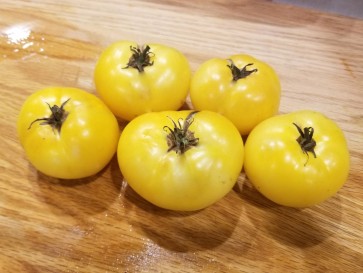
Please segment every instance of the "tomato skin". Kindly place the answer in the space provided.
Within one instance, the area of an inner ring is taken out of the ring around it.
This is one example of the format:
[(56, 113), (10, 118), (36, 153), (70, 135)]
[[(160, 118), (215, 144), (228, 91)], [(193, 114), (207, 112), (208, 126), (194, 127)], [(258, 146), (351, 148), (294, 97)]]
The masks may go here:
[[(195, 109), (200, 110), (208, 110), (217, 112), (225, 116), (233, 122), (242, 135), (246, 135), (260, 122), (276, 114), (279, 108), (281, 88), (279, 79), (273, 68), (249, 55), (239, 54), (231, 56), (229, 59), (222, 59), (216, 58), (208, 60), (199, 67), (192, 78), (190, 92), (191, 101)], [(255, 69), (257, 70), (244, 78), (234, 81), (232, 72), (228, 66), (230, 62), (231, 59), (235, 65), (240, 69), (249, 64), (254, 64), (246, 67), (248, 71)]]
[(94, 79), (97, 91), (102, 99), (115, 115), (126, 120), (130, 120), (139, 115), (144, 113), (153, 111), (176, 110), (180, 108), (184, 103), (189, 91), (191, 72), (188, 60), (182, 53), (170, 47), (159, 44), (147, 44), (150, 48), (150, 57), (153, 64), (144, 68), (144, 72), (139, 72), (138, 69), (132, 67), (126, 68), (129, 60), (133, 53), (129, 48), (138, 46), (135, 42), (129, 41), (120, 41), (112, 44), (103, 51), (96, 65)]
[[(112, 113), (99, 98), (85, 91), (76, 88), (58, 87), (50, 87), (38, 91), (29, 96), (24, 103), (19, 114), (17, 124), (17, 129), (20, 141), (25, 151), (27, 157), (34, 167), (46, 175), (58, 178), (67, 179), (71, 179), (82, 178), (93, 175), (100, 171), (111, 159), (116, 151), (120, 133), (117, 120)], [(71, 99), (63, 106), (68, 113), (59, 133), (49, 125), (41, 125), (42, 121), (31, 123), (38, 118), (49, 117), (51, 112), (47, 103), (51, 106), (56, 105), (61, 106), (67, 99)]]
[[(257, 125), (248, 136), (245, 147), (245, 160), (244, 169), (248, 178), (258, 191), (271, 200), (279, 204), (292, 207), (308, 207), (319, 203), (336, 194), (346, 181), (349, 173), (350, 158), (346, 140), (342, 131), (335, 122), (318, 112), (304, 110), (270, 118)], [(315, 150), (316, 158), (308, 151), (309, 157), (305, 154), (297, 141), (299, 134), (293, 122), (302, 127), (310, 127), (314, 128), (313, 138), (316, 142)]]
[(181, 119), (185, 119), (191, 111), (168, 111), (156, 113), (148, 113), (135, 118), (126, 126), (121, 135), (118, 148), (118, 160), (121, 171), (125, 179), (137, 193), (150, 202), (160, 207), (173, 210), (192, 211), (207, 207), (220, 199), (229, 192), (235, 183), (242, 169), (244, 148), (242, 139), (238, 131), (228, 119), (214, 112), (204, 111), (196, 113), (190, 128), (199, 139), (199, 143), (182, 154), (178, 154), (174, 151), (168, 151), (167, 137), (168, 129), (163, 126), (173, 126), (171, 119), (176, 122)]

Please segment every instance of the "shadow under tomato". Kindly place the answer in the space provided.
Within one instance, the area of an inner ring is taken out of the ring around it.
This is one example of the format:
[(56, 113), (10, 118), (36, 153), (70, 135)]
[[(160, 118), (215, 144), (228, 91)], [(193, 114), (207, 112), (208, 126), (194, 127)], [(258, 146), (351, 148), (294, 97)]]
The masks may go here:
[[(297, 208), (292, 208), (279, 205), (269, 200), (262, 195), (246, 180), (242, 186), (237, 187), (236, 191), (244, 201), (252, 205), (252, 209), (247, 211), (251, 220), (257, 222), (256, 225), (263, 226), (266, 231), (273, 236), (274, 239), (284, 244), (304, 248), (313, 246), (321, 243), (332, 235), (337, 231), (341, 218), (342, 210), (340, 200), (338, 195), (327, 200), (321, 204), (308, 208), (301, 209)], [(334, 226), (330, 223), (336, 223)]]
[[(130, 186), (126, 186), (124, 196), (127, 201), (125, 207), (129, 214), (128, 220), (133, 227), (139, 229), (147, 237), (160, 246), (167, 249), (178, 252), (198, 251), (198, 250), (214, 248), (226, 241), (232, 234), (239, 220), (239, 214), (241, 210), (234, 204), (226, 197), (209, 207), (202, 210), (191, 212), (173, 211), (160, 208), (150, 203), (137, 194)], [(233, 213), (230, 208), (233, 207)]]
[(189, 98), (187, 98), (187, 99), (179, 109), (178, 109), (179, 111), (184, 110), (192, 110), (193, 108), (193, 107), (191, 103)]
[[(118, 185), (113, 183), (112, 174), (113, 165), (117, 164), (116, 156), (114, 156), (108, 165), (107, 165), (97, 174), (86, 178), (78, 179), (61, 179), (50, 177), (38, 171), (34, 171), (33, 166), (31, 172), (29, 172), (29, 180), (35, 180), (37, 183), (38, 191), (43, 201), (56, 210), (61, 211), (66, 214), (86, 217), (90, 215), (96, 214), (107, 210), (110, 204), (112, 204), (119, 194), (121, 183)], [(119, 181), (123, 181), (121, 177)]]
[(268, 199), (261, 194), (249, 181), (245, 174), (243, 172), (238, 181), (235, 185), (233, 189), (243, 200), (245, 202), (246, 202), (251, 205), (257, 207), (264, 209), (269, 208), (279, 207), (281, 206), (277, 204)]
[[(319, 206), (303, 209), (296, 209), (283, 207), (273, 210), (270, 219), (271, 224), (267, 226), (268, 232), (276, 239), (285, 244), (296, 246), (303, 248), (310, 247), (321, 243), (336, 233), (341, 219), (341, 210), (338, 198), (332, 202)], [(329, 213), (330, 207), (335, 213)], [(331, 222), (336, 223), (336, 225), (330, 225)]]

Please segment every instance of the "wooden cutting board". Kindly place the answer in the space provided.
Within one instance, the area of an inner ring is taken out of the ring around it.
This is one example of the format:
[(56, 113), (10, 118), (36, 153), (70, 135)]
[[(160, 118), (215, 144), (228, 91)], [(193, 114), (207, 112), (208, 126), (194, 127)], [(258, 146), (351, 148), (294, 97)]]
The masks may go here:
[[(130, 1), (114, 0), (100, 1), (2, 0), (0, 10), (0, 231), (0, 272), (277, 272), (363, 272), (363, 73), (363, 21), (265, 1), (240, 0), (228, 1), (192, 1), (170, 0)], [(348, 181), (338, 194), (320, 205), (300, 210), (279, 206), (267, 200), (256, 191), (242, 173), (233, 190), (223, 199), (207, 209), (193, 213), (174, 212), (160, 209), (144, 201), (124, 182), (115, 157), (100, 174), (90, 178), (72, 181), (54, 179), (37, 172), (27, 160), (17, 138), (15, 125), (19, 109), (27, 96), (41, 88), (57, 85), (78, 87), (94, 93), (93, 69), (101, 50), (110, 43), (122, 39), (134, 40), (141, 44), (152, 42), (163, 43), (177, 48), (187, 56), (194, 71), (204, 61), (213, 57), (225, 58), (234, 53), (248, 53), (270, 64), (280, 76), (282, 87), (281, 113), (302, 109), (318, 110), (335, 120), (345, 132), (351, 154), (351, 169)]]

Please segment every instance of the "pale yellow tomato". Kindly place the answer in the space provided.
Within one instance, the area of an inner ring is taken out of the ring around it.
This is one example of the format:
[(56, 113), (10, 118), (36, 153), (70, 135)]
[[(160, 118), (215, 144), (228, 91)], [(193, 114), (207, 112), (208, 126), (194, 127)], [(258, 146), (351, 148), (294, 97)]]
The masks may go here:
[(265, 63), (251, 56), (242, 54), (238, 54), (226, 59), (215, 58), (207, 61), (200, 66), (192, 77), (190, 92), (191, 101), (195, 109), (200, 110), (208, 110), (217, 112), (225, 116), (232, 121), (242, 135), (246, 135), (261, 121), (274, 115), (278, 112), (280, 101), (280, 95), (281, 89), (279, 79), (272, 67)]
[(242, 139), (238, 131), (230, 121), (221, 115), (213, 112), (205, 111), (195, 113), (190, 111), (169, 111), (165, 112), (156, 112), (144, 114), (134, 119), (126, 126), (121, 135), (117, 152), (120, 169), (125, 179), (136, 192), (150, 202), (163, 208), (174, 210), (192, 211), (204, 208), (216, 202), (228, 193), (236, 182), (242, 168), (244, 148)]
[(17, 129), (21, 144), (24, 148), (26, 155), (35, 168), (47, 175), (54, 177), (68, 179), (81, 178), (93, 175), (100, 171), (111, 159), (115, 153), (120, 133), (117, 120), (113, 114), (99, 98), (85, 91), (76, 88), (50, 87), (34, 93), (27, 98), (21, 109), (17, 123)]
[(317, 204), (336, 194), (346, 181), (349, 174), (350, 158), (346, 140), (342, 131), (332, 120), (320, 113), (311, 111), (299, 111), (288, 114), (281, 115), (270, 118), (257, 125), (248, 136), (245, 147), (245, 163), (244, 168), (248, 178), (256, 188), (266, 197), (279, 204), (294, 207), (305, 207)]
[(141, 46), (131, 41), (119, 41), (112, 44), (103, 51), (96, 65), (94, 79), (97, 91), (102, 99), (115, 115), (126, 120), (130, 120), (139, 115), (147, 112), (167, 110), (177, 110), (183, 105), (189, 91), (191, 72), (188, 60), (182, 53), (171, 47), (159, 44), (149, 44)]

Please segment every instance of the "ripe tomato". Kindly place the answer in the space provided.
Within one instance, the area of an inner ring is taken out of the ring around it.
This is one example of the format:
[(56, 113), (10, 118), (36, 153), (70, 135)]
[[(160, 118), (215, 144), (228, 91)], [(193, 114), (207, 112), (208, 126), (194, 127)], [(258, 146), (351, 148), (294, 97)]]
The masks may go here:
[(255, 127), (247, 138), (245, 149), (245, 163), (244, 168), (247, 176), (257, 190), (273, 201), (279, 204), (294, 207), (307, 207), (321, 202), (335, 194), (346, 181), (349, 171), (350, 159), (346, 141), (342, 131), (334, 122), (321, 113), (310, 111), (298, 111), (292, 113), (273, 117), (266, 120)]
[(242, 135), (246, 135), (260, 122), (265, 119), (274, 115), (278, 112), (280, 101), (280, 83), (277, 75), (269, 65), (248, 55), (232, 55), (228, 60), (216, 58), (207, 61), (200, 66), (192, 78), (190, 92), (191, 101), (195, 109), (200, 110), (209, 110), (217, 112), (225, 116), (233, 122)]
[(106, 48), (100, 57), (96, 65), (94, 76), (95, 83), (97, 91), (102, 99), (109, 107), (115, 115), (126, 120), (130, 120), (139, 115), (147, 112), (179, 109), (184, 103), (188, 93), (190, 84), (191, 72), (188, 61), (184, 55), (177, 50), (164, 45), (156, 44), (148, 44), (142, 47), (138, 46), (135, 42), (127, 41), (119, 41)]
[(17, 129), (20, 141), (30, 162), (40, 171), (50, 176), (67, 179), (81, 178), (96, 174), (109, 162), (116, 151), (120, 133), (116, 118), (100, 99), (91, 94), (75, 88), (51, 87), (36, 92), (29, 96), (23, 105), (17, 121)]
[(230, 121), (217, 113), (206, 111), (199, 112), (183, 111), (151, 112), (137, 117), (126, 126), (121, 135), (118, 147), (118, 160), (121, 171), (129, 185), (141, 196), (150, 202), (163, 208), (174, 210), (192, 211), (204, 208), (214, 203), (228, 193), (236, 182), (242, 168), (244, 148), (242, 139), (238, 131)]

